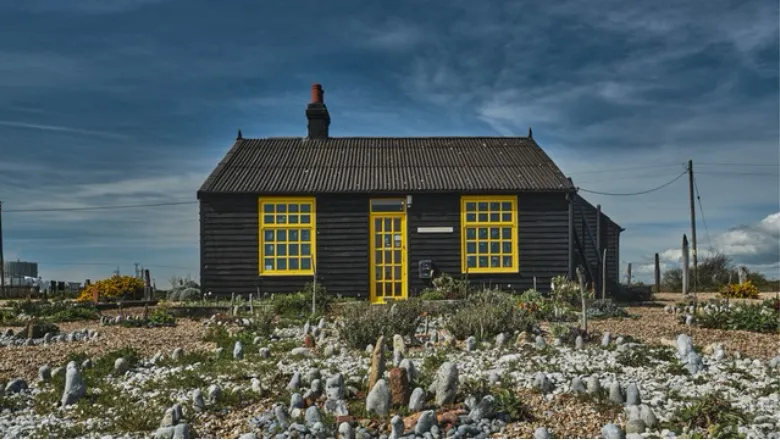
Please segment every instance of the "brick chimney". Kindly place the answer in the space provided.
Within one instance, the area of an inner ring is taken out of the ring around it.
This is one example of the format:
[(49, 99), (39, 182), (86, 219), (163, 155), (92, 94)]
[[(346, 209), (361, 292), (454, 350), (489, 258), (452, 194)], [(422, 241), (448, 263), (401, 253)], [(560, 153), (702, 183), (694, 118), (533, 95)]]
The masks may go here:
[(313, 139), (327, 139), (329, 135), (329, 131), (330, 117), (326, 106), (325, 106), (323, 97), (324, 93), (321, 84), (312, 84), (312, 95), (311, 102), (307, 105), (306, 114), (308, 121), (308, 138)]

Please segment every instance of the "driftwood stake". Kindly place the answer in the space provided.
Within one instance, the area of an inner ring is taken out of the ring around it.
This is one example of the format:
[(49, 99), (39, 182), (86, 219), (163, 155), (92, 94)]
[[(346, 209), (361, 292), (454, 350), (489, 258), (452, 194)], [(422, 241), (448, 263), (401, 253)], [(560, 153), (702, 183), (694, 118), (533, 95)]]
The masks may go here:
[(607, 257), (607, 248), (604, 248), (602, 255), (602, 269), (601, 298), (605, 299), (606, 295), (607, 285), (607, 263), (606, 265)]
[(683, 297), (689, 293), (690, 284), (689, 273), (689, 247), (687, 237), (684, 233), (682, 243), (682, 284), (682, 291)]
[(582, 266), (578, 266), (576, 270), (577, 276), (579, 282), (581, 297), (582, 310), (582, 314), (581, 325), (584, 333), (587, 334), (587, 312), (585, 290), (585, 283)]

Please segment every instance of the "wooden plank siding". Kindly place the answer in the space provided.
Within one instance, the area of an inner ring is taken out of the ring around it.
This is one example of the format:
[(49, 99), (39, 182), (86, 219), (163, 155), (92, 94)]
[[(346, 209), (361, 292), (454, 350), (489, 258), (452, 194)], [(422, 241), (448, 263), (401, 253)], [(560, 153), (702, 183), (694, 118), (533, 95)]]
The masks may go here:
[[(596, 227), (597, 228), (598, 209), (580, 196), (578, 194), (576, 198), (575, 219), (575, 229), (578, 237), (585, 250), (587, 256), (587, 260), (594, 272), (598, 266), (598, 262), (601, 257), (598, 254), (592, 243), (597, 239)], [(614, 281), (619, 279), (619, 268), (617, 262), (618, 255), (620, 227), (611, 220), (602, 211), (601, 216), (601, 248), (607, 248), (607, 275), (608, 281)], [(591, 235), (590, 237), (585, 229), (589, 226)], [(577, 254), (577, 264), (581, 264), (582, 262)], [(584, 214), (586, 221), (580, 213)]]
[[(313, 278), (309, 276), (258, 276), (258, 195), (200, 194), (201, 284), (204, 290), (220, 296), (229, 296), (231, 292), (244, 294), (256, 292), (259, 287), (260, 293), (282, 293), (298, 291)], [(316, 195), (317, 225), (317, 280), (331, 293), (367, 299), (369, 285), (369, 194), (335, 195)], [(548, 291), (552, 276), (568, 273), (568, 203), (563, 192), (537, 193), (518, 193), (518, 238), (519, 272), (507, 274), (469, 274), (471, 283), (484, 283), (519, 292), (533, 287), (533, 276), (537, 277), (539, 290)], [(410, 297), (426, 287), (426, 282), (418, 278), (418, 261), (426, 259), (432, 260), (437, 269), (456, 277), (461, 277), (460, 196), (456, 194), (426, 194), (413, 194), (412, 206), (408, 210), (408, 268)], [(453, 227), (453, 233), (417, 233), (417, 227)], [(575, 224), (579, 224), (579, 214), (575, 210)], [(610, 241), (606, 232), (603, 240)], [(595, 216), (592, 225), (595, 229)]]

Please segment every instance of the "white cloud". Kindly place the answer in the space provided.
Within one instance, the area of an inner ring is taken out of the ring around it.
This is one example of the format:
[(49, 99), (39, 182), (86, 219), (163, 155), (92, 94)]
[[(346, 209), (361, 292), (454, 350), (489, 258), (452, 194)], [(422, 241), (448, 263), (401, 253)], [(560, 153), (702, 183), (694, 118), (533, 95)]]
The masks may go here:
[(0, 120), (0, 126), (4, 126), (14, 128), (18, 128), (68, 133), (88, 135), (112, 139), (127, 139), (127, 136), (119, 133), (102, 131), (89, 130), (71, 127), (50, 125), (17, 121)]

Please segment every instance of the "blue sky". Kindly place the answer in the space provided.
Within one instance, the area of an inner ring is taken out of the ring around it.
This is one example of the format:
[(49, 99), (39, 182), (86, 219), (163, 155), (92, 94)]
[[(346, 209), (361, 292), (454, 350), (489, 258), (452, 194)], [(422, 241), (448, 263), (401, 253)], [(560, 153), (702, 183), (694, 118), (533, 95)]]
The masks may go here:
[[(322, 82), (332, 119), (331, 136), (525, 135), (532, 125), (535, 139), (579, 187), (604, 192), (627, 193), (653, 188), (674, 178), (693, 158), (708, 234), (699, 215), (699, 248), (725, 251), (736, 261), (777, 277), (780, 266), (778, 59), (778, 4), (766, 1), (598, 2), (405, 1), (383, 2), (287, 0), (283, 2), (172, 0), (30, 0), (0, 2), (0, 197), (7, 212), (3, 219), (6, 258), (40, 262), (43, 277), (77, 280), (103, 278), (117, 268), (130, 274), (136, 261), (149, 268), (160, 287), (172, 274), (198, 276), (198, 218), (196, 205), (104, 211), (16, 212), (11, 211), (194, 200), (197, 188), (228, 149), (240, 127), (246, 137), (305, 136), (305, 110), (311, 83)], [(637, 197), (584, 195), (624, 227), (620, 260), (634, 263), (634, 274), (645, 277), (654, 252), (662, 253), (665, 265), (676, 264), (681, 234), (690, 230), (687, 185), (682, 179), (662, 190)]]

